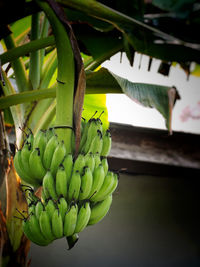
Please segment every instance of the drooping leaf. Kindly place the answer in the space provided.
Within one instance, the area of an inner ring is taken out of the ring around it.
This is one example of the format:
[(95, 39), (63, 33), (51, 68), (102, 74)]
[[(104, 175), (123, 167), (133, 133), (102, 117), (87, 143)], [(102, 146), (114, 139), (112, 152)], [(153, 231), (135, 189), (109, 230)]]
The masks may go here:
[(171, 132), (172, 109), (177, 99), (179, 99), (179, 95), (177, 91), (174, 87), (156, 85), (152, 84), (136, 83), (132, 82), (117, 75), (102, 67), (99, 71), (95, 72), (91, 72), (87, 80), (87, 87), (90, 87), (92, 89), (93, 86), (97, 90), (106, 90), (114, 92), (119, 92), (121, 91), (133, 100), (142, 105), (146, 107), (158, 109), (157, 110), (161, 113), (165, 120), (167, 129)]

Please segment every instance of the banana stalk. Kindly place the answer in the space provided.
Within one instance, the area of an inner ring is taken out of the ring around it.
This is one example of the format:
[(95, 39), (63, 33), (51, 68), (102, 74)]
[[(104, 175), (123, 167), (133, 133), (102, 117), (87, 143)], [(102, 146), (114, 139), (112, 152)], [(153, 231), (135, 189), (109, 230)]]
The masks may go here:
[(56, 131), (59, 140), (63, 140), (66, 148), (66, 153), (71, 153), (71, 145), (73, 122), (73, 109), (74, 87), (74, 78), (75, 74), (74, 65), (74, 56), (70, 41), (68, 35), (64, 26), (49, 5), (46, 2), (36, 1), (45, 13), (52, 27), (55, 38), (56, 46), (57, 50), (58, 66), (57, 82), (56, 95), (57, 106), (56, 104), (56, 126), (64, 126), (64, 128), (57, 128)]

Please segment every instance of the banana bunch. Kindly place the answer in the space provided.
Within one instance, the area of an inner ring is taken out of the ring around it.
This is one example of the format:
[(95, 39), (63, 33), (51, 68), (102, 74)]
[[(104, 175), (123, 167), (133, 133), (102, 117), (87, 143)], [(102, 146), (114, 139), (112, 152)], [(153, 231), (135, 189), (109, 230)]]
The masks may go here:
[(49, 199), (47, 201), (43, 202), (39, 199), (30, 202), (28, 206), (28, 215), (23, 221), (23, 229), (25, 234), (30, 240), (36, 244), (41, 246), (45, 246), (57, 239), (64, 237), (66, 238), (75, 236), (84, 229), (87, 225), (91, 225), (96, 223), (102, 219), (105, 216), (109, 209), (112, 201), (112, 195), (110, 195), (103, 201), (95, 204), (91, 204), (90, 201), (80, 201), (78, 202), (72, 201), (69, 205), (63, 196), (56, 201)]
[[(92, 118), (87, 122), (82, 123), (81, 139), (80, 144), (79, 153), (76, 160), (72, 154), (67, 154), (65, 147), (64, 142), (60, 141), (52, 128), (45, 131), (41, 130), (34, 136), (31, 131), (27, 135), (22, 148), (18, 150), (14, 158), (14, 164), (17, 172), (23, 181), (37, 189), (38, 187), (42, 186), (42, 191), (41, 200), (32, 193), (27, 196), (28, 205), (27, 218), (23, 217), (23, 228), (26, 235), (31, 241), (39, 245), (43, 246), (47, 245), (56, 239), (64, 237), (75, 240), (78, 233), (82, 231), (86, 226), (95, 224), (102, 220), (109, 210), (112, 200), (112, 195), (118, 184), (118, 175), (109, 170), (107, 158), (111, 148), (111, 135), (109, 130), (103, 131), (101, 120)], [(34, 193), (33, 188), (28, 186), (29, 190)], [(72, 151), (75, 146), (73, 143)]]

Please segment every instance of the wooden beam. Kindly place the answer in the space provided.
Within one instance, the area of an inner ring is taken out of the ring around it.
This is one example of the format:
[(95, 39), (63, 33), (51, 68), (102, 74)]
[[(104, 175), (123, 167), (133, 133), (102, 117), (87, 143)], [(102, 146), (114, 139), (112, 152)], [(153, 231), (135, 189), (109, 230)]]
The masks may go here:
[(118, 169), (123, 168), (121, 167), (127, 168), (127, 172), (136, 173), (146, 173), (159, 175), (160, 172), (170, 175), (174, 173), (178, 174), (180, 172), (185, 175), (189, 175), (191, 171), (196, 174), (200, 173), (200, 135), (181, 132), (175, 132), (171, 135), (169, 135), (167, 130), (160, 130), (148, 128), (136, 127), (128, 125), (124, 125), (115, 123), (111, 123), (110, 127), (112, 136), (112, 147), (109, 160), (112, 165)]

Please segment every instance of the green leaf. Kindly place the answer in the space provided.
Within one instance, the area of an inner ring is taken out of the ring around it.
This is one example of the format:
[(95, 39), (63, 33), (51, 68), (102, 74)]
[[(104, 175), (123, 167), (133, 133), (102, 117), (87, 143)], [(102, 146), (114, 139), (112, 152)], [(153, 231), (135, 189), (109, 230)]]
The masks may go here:
[(128, 80), (118, 76), (108, 70), (102, 67), (98, 72), (91, 72), (87, 77), (87, 89), (88, 85), (92, 91), (93, 87), (97, 90), (105, 90), (106, 87), (109, 92), (118, 92), (122, 91), (125, 94), (130, 98), (140, 104), (146, 107), (153, 108), (157, 109), (163, 116), (166, 122), (167, 129), (171, 132), (171, 128), (172, 110), (174, 105), (176, 101), (179, 97), (178, 93), (174, 87), (163, 86), (151, 84), (137, 83), (132, 82)]
[(12, 24), (10, 28), (13, 33), (13, 35), (15, 39), (16, 44), (19, 44), (25, 37), (30, 30), (31, 20), (31, 16), (27, 16), (27, 17), (21, 19)]

